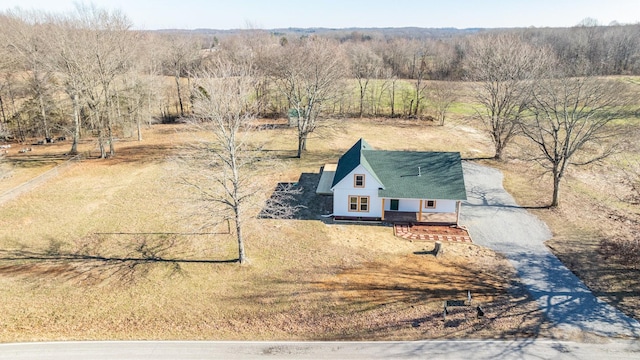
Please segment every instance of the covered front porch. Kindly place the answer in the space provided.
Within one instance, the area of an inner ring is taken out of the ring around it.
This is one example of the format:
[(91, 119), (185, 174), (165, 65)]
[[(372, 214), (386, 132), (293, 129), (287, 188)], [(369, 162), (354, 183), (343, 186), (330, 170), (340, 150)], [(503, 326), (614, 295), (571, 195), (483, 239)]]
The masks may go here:
[(386, 222), (397, 223), (427, 224), (436, 225), (458, 225), (461, 201), (451, 200), (434, 200), (412, 199), (390, 199), (382, 198), (381, 201), (381, 220)]
[(405, 223), (441, 225), (454, 225), (458, 223), (458, 213), (426, 213), (399, 211), (385, 211), (382, 220), (391, 223)]

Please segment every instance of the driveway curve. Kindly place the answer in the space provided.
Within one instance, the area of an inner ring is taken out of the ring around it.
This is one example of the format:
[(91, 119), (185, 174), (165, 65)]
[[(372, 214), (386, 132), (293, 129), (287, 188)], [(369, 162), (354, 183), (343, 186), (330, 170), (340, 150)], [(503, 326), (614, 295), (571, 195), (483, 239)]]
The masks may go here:
[(518, 205), (502, 186), (502, 173), (495, 169), (470, 162), (464, 162), (463, 166), (468, 200), (462, 204), (460, 223), (467, 226), (474, 242), (503, 254), (515, 268), (520, 281), (534, 298), (555, 327), (570, 331), (579, 330), (609, 337), (640, 337), (640, 324), (634, 319), (627, 316), (608, 304), (596, 298), (588, 288), (552, 254), (544, 244), (552, 235), (547, 225)]

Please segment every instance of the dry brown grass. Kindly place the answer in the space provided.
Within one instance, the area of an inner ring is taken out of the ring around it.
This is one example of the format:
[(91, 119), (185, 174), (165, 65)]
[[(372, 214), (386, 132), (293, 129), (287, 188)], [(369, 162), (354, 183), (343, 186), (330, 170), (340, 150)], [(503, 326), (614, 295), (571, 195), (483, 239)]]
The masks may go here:
[[(420, 254), (430, 251), (431, 243), (411, 243), (394, 237), (389, 226), (330, 225), (314, 220), (277, 220), (253, 219), (248, 225), (247, 251), (249, 266), (220, 262), (235, 258), (233, 236), (222, 233), (206, 235), (99, 235), (95, 233), (130, 232), (168, 233), (192, 231), (179, 200), (183, 190), (167, 176), (166, 159), (178, 151), (183, 151), (193, 134), (180, 125), (158, 125), (146, 133), (144, 142), (125, 141), (118, 144), (118, 157), (108, 160), (89, 159), (76, 164), (66, 172), (0, 208), (0, 317), (0, 341), (120, 339), (401, 339), (476, 337), (500, 338), (534, 336), (545, 331), (544, 321), (535, 304), (522, 294), (512, 291), (513, 271), (505, 260), (485, 249), (470, 244), (446, 244), (443, 258)], [(488, 153), (488, 144), (474, 129), (453, 123), (444, 127), (426, 126), (416, 122), (388, 120), (367, 121), (344, 119), (332, 137), (313, 137), (309, 142), (309, 152), (302, 160), (291, 158), (295, 153), (295, 135), (290, 129), (276, 128), (259, 133), (279, 165), (264, 171), (274, 185), (279, 181), (296, 181), (301, 173), (317, 172), (322, 164), (332, 161), (362, 136), (375, 147), (392, 149), (461, 150), (465, 153)], [(487, 314), (478, 320), (474, 311), (454, 310), (445, 323), (442, 318), (442, 300), (465, 299), (468, 289)], [(153, 252), (155, 261), (140, 257), (142, 251)], [(266, 187), (264, 198), (273, 186)]]

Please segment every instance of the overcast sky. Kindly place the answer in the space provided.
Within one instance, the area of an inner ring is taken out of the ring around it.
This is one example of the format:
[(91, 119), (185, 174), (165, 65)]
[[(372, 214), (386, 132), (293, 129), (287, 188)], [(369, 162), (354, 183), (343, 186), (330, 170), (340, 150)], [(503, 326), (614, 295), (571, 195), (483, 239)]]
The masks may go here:
[[(586, 18), (596, 19), (600, 24), (607, 25), (614, 21), (621, 23), (640, 23), (640, 0), (296, 0), (95, 0), (91, 2), (101, 8), (122, 10), (133, 22), (138, 29), (163, 29), (172, 28), (189, 29), (202, 28), (221, 29), (311, 27), (344, 28), (353, 27), (406, 27), (410, 26), (431, 28), (452, 27), (459, 28), (532, 27), (571, 27)], [(71, 0), (0, 0), (0, 11), (19, 7), (25, 10), (37, 9), (54, 12), (72, 11), (75, 1)]]

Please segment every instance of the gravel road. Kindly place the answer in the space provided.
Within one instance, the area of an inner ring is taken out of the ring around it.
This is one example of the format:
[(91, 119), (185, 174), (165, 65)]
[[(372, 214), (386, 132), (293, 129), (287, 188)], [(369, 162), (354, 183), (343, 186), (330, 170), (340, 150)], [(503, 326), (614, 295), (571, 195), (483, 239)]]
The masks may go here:
[(520, 280), (546, 313), (550, 321), (559, 329), (570, 331), (580, 330), (607, 337), (640, 337), (640, 324), (635, 320), (625, 315), (606, 303), (597, 299), (585, 285), (554, 256), (544, 244), (552, 235), (546, 224), (519, 206), (515, 201), (502, 187), (502, 173), (495, 169), (465, 161), (463, 165), (468, 200), (462, 206), (460, 223), (467, 226), (473, 240), (476, 244), (490, 248), (506, 256), (517, 271)]

